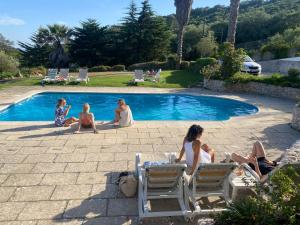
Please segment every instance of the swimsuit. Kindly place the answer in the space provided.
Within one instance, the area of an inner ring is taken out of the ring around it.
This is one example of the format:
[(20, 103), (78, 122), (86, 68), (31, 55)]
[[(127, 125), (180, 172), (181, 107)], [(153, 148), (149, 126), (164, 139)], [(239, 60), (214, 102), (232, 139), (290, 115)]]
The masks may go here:
[(57, 107), (55, 111), (55, 124), (57, 127), (61, 127), (65, 125), (65, 121), (66, 121), (64, 113), (66, 112), (64, 111), (63, 107)]

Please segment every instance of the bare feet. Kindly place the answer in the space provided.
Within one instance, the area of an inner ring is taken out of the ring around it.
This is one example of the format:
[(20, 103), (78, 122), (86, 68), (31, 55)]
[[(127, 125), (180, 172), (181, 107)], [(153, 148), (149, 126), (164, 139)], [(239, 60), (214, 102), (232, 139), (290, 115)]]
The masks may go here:
[(80, 131), (75, 131), (74, 134), (80, 134)]
[(98, 134), (99, 133), (98, 130), (94, 130), (94, 134)]

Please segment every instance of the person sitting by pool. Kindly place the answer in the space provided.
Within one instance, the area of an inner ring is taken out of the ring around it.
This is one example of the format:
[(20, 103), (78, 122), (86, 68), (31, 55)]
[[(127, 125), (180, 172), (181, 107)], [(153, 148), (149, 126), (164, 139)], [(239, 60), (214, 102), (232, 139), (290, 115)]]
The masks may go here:
[(83, 110), (79, 115), (78, 131), (73, 132), (77, 134), (81, 132), (80, 131), (81, 127), (86, 129), (93, 128), (95, 134), (98, 133), (95, 123), (94, 114), (89, 112), (90, 110), (90, 105), (87, 103), (86, 102), (83, 106)]
[(133, 125), (134, 122), (131, 110), (129, 106), (130, 105), (127, 105), (124, 99), (119, 99), (118, 102), (118, 106), (116, 110), (115, 109), (115, 114), (114, 125), (118, 125), (122, 127), (125, 127)]
[(270, 172), (277, 166), (278, 162), (274, 161), (271, 161), (266, 158), (266, 154), (262, 143), (258, 141), (257, 141), (253, 144), (253, 148), (251, 153), (245, 157), (240, 155), (236, 153), (231, 153), (230, 158), (231, 160), (240, 164), (246, 163), (247, 164), (254, 170), (261, 179), (264, 179), (269, 172)]
[(186, 156), (187, 172), (188, 175), (192, 175), (194, 172), (198, 167), (199, 163), (213, 163), (215, 159), (215, 151), (206, 144), (202, 144), (201, 139), (202, 134), (204, 130), (200, 125), (192, 125), (189, 129), (186, 136), (185, 136), (183, 141), (183, 145), (178, 158), (174, 161), (176, 162), (180, 162), (185, 152)]
[(62, 98), (58, 100), (55, 111), (55, 125), (58, 127), (67, 127), (76, 122), (78, 122), (78, 119), (74, 117), (73, 117), (66, 119), (67, 114), (68, 115), (70, 108), (71, 110), (71, 105), (69, 105), (65, 110), (64, 108), (66, 105), (66, 100)]

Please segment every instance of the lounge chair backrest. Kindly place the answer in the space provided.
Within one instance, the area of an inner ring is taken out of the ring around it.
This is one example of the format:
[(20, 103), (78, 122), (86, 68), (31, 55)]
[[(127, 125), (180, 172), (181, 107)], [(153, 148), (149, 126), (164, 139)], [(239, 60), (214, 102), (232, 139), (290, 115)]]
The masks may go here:
[(143, 70), (135, 70), (135, 79), (143, 79)]
[(208, 163), (206, 164), (200, 164), (197, 171), (194, 174), (193, 179), (195, 179), (196, 189), (203, 189), (201, 188), (207, 189), (212, 187), (216, 188), (218, 187), (222, 188), (225, 179), (228, 179), (229, 174), (239, 165), (236, 163)]
[(146, 166), (145, 169), (145, 175), (148, 189), (149, 188), (167, 188), (171, 189), (176, 187), (178, 184), (179, 179), (181, 179), (186, 168), (186, 165), (182, 164), (165, 164), (167, 165), (153, 166)]
[(48, 72), (47, 76), (52, 77), (50, 78), (55, 78), (57, 75), (58, 70), (56, 69), (54, 69), (50, 68), (49, 70), (48, 68)]
[(61, 68), (63, 69), (60, 69), (60, 76), (62, 76), (64, 78), (68, 78), (69, 74), (69, 69), (65, 68)]
[(160, 78), (161, 69), (160, 68), (156, 74), (155, 73), (155, 77), (156, 79)]
[(87, 79), (88, 75), (88, 69), (84, 68), (80, 68), (79, 71), (79, 78), (82, 79)]

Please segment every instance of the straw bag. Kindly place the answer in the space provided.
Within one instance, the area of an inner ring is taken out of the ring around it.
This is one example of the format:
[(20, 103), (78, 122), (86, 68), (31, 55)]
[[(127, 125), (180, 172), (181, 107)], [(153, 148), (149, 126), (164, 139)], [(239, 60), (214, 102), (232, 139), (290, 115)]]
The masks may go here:
[(132, 175), (127, 175), (129, 176), (122, 176), (119, 181), (119, 188), (122, 193), (127, 197), (131, 197), (135, 196), (137, 189), (137, 182), (136, 178)]

